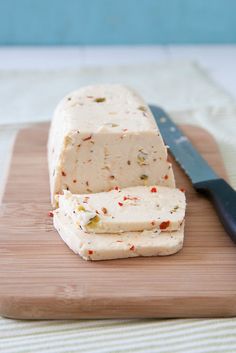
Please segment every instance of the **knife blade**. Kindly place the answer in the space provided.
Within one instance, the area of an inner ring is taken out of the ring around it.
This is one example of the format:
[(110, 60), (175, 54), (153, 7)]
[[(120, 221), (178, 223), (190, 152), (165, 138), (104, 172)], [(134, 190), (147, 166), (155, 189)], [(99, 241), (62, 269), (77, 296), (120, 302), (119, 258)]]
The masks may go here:
[(164, 142), (169, 146), (171, 153), (175, 159), (188, 176), (190, 179), (194, 187), (198, 192), (202, 193), (210, 198), (226, 231), (234, 242), (236, 243), (236, 191), (210, 167), (206, 161), (194, 147), (190, 141), (177, 126), (163, 109), (154, 105), (149, 105), (163, 138)]

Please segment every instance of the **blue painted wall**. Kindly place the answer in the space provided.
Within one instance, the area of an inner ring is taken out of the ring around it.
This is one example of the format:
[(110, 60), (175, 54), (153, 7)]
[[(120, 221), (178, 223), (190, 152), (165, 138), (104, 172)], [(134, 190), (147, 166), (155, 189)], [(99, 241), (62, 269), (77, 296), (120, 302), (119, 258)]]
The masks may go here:
[(78, 45), (123, 44), (167, 44), (172, 43), (176, 44), (197, 43), (236, 43), (236, 0), (0, 0), (0, 45)]

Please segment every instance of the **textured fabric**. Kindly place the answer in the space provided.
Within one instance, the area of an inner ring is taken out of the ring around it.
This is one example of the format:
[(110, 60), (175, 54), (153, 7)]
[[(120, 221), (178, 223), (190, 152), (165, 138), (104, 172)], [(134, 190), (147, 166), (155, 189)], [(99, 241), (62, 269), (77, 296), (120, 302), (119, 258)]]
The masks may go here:
[(216, 353), (236, 352), (236, 319), (219, 319), (167, 320), (111, 320), (49, 321), (31, 322), (2, 319), (0, 322), (0, 331), (1, 335), (0, 344), (0, 351), (4, 353), (33, 353), (38, 352), (49, 353), (68, 353), (72, 352), (121, 353), (142, 352), (149, 353), (153, 352), (164, 353), (203, 353), (207, 352)]
[[(214, 135), (222, 153), (231, 183), (236, 188), (236, 144), (235, 140), (236, 132), (236, 105), (233, 99), (213, 82), (203, 70), (196, 65), (189, 63), (164, 63), (160, 65), (147, 65), (127, 67), (86, 68), (76, 71), (28, 72), (0, 72), (0, 123), (8, 125), (0, 127), (0, 162), (3, 170), (1, 174), (0, 186), (6, 178), (6, 171), (9, 159), (9, 152), (14, 140), (16, 127), (8, 124), (36, 121), (44, 121), (49, 119), (56, 103), (65, 93), (82, 85), (98, 82), (116, 82), (125, 83), (134, 87), (141, 93), (148, 102), (161, 105), (170, 112), (175, 121), (198, 125), (205, 128)], [(54, 353), (84, 352), (113, 353), (144, 352), (173, 353), (236, 352), (236, 319), (160, 320), (108, 320), (46, 321), (32, 322), (11, 320), (2, 318), (0, 322), (0, 352), (9, 353), (47, 352)]]

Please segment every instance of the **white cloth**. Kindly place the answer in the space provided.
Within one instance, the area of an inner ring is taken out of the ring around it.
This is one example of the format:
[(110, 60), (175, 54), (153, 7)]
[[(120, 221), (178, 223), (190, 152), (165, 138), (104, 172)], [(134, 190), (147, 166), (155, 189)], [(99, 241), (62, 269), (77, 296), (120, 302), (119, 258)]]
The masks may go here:
[[(110, 67), (84, 68), (79, 70), (47, 71), (10, 71), (0, 72), (0, 161), (2, 169), (0, 185), (6, 180), (6, 171), (9, 160), (9, 152), (14, 140), (15, 130), (15, 124), (49, 120), (56, 104), (61, 97), (68, 92), (81, 86), (98, 82), (115, 82), (127, 84), (137, 89), (149, 103), (156, 103), (164, 107), (172, 116), (176, 122), (194, 124), (204, 127), (215, 137), (223, 156), (231, 184), (236, 188), (236, 144), (235, 140), (236, 132), (236, 104), (234, 100), (209, 78), (207, 73), (195, 64), (184, 62), (166, 62), (162, 64)], [(236, 319), (165, 320), (106, 320), (50, 321), (31, 322), (2, 319), (0, 321), (0, 352), (7, 353), (16, 353), (40, 352), (49, 353), (90, 352), (105, 353), (152, 352), (165, 353), (236, 352)]]

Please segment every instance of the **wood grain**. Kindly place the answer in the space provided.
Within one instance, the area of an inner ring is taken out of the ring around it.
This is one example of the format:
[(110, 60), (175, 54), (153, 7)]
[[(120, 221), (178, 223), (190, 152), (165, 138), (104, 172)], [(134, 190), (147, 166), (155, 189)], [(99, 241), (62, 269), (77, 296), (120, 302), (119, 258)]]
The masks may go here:
[[(209, 201), (195, 192), (181, 169), (174, 162), (174, 166), (178, 187), (185, 187), (188, 202), (186, 225), (185, 245), (180, 253), (167, 257), (125, 259), (99, 262), (86, 262), (70, 251), (53, 228), (51, 218), (47, 216), (50, 209), (46, 149), (48, 125), (41, 124), (22, 131), (18, 134), (1, 212), (0, 229), (0, 314), (12, 318), (40, 319), (113, 318), (149, 317), (219, 317), (236, 315), (236, 248), (224, 231)], [(195, 127), (183, 126), (182, 128), (197, 148), (219, 174), (225, 177), (225, 171), (216, 144), (210, 135), (203, 130)]]

